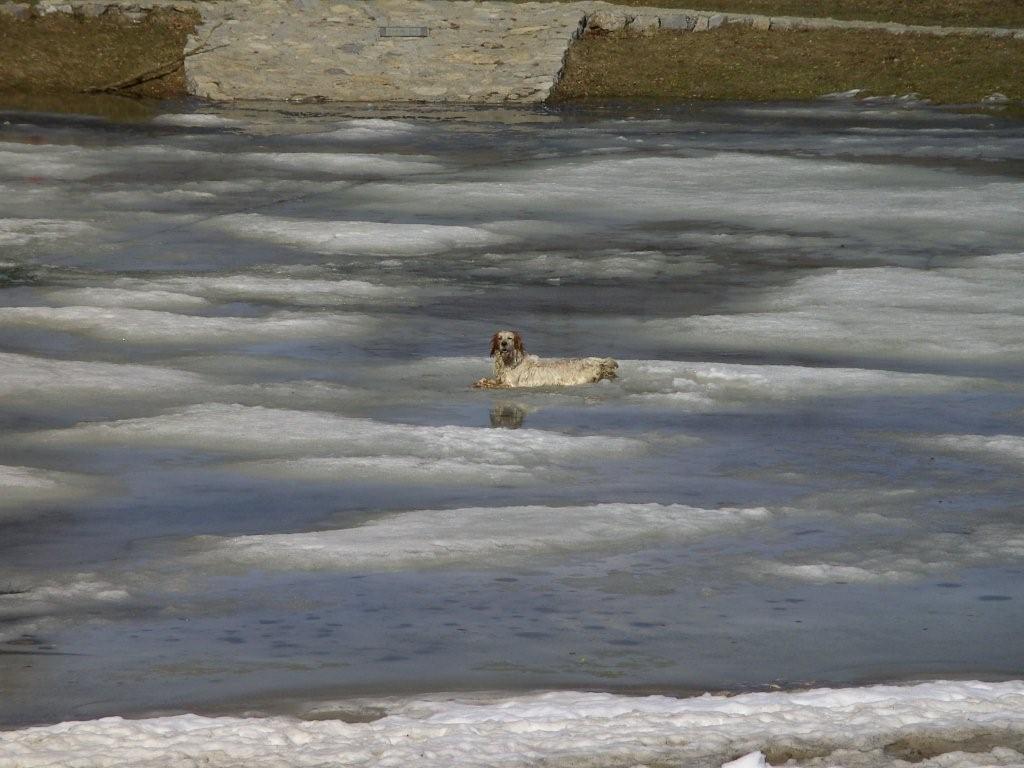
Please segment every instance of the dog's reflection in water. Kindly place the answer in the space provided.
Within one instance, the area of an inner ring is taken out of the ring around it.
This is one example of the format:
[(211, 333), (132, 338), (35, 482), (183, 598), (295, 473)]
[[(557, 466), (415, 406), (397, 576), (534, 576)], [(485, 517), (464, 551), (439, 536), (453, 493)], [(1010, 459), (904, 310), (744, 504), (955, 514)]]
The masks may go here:
[(518, 429), (523, 425), (526, 415), (526, 410), (522, 407), (513, 403), (497, 403), (490, 409), (490, 423), (492, 428)]

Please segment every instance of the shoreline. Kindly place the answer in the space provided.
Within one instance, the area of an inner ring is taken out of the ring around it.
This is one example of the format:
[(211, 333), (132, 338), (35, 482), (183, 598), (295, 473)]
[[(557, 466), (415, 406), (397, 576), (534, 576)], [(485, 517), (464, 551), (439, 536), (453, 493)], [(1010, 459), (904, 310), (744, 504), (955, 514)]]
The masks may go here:
[(1016, 74), (1024, 67), (1024, 28), (946, 27), (584, 3), (416, 2), (397, 10), (380, 2), (320, 2), (204, 3), (145, 0), (141, 6), (74, 0), (61, 4), (0, 3), (0, 41), (10, 53), (0, 65), (0, 107), (36, 99), (73, 100), (90, 91), (134, 98), (201, 99), (219, 104), (257, 100), (297, 103), (427, 103), (456, 105), (558, 103), (587, 99), (801, 101), (857, 89), (865, 96), (915, 95), (937, 104), (1024, 104), (1024, 88)]

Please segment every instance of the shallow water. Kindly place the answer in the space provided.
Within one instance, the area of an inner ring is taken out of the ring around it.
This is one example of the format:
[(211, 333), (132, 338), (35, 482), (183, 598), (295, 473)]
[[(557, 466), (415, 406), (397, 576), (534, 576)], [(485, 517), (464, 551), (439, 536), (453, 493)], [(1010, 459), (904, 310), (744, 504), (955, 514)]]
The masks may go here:
[[(1013, 678), (1024, 666), (1024, 525), (1020, 520), (1024, 443), (1024, 126), (998, 118), (880, 102), (649, 110), (424, 112), (382, 115), (272, 108), (163, 116), (137, 125), (6, 113), (0, 130), (0, 725), (155, 711), (245, 711), (252, 703), (364, 693), (559, 688), (684, 692), (944, 677)], [(498, 328), (520, 329), (529, 350), (543, 356), (615, 355), (621, 379), (569, 390), (478, 392), (467, 385), (488, 372), (487, 339)]]

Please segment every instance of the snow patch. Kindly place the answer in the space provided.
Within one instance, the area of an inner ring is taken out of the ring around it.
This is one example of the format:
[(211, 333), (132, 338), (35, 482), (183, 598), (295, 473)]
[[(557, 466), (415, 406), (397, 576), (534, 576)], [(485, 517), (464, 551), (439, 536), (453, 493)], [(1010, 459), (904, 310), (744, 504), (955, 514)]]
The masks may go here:
[(874, 583), (910, 582), (945, 573), (953, 573), (966, 568), (1018, 562), (1024, 558), (1024, 531), (1018, 525), (988, 524), (964, 533), (935, 533), (895, 539), (885, 547), (861, 545), (855, 550), (834, 552), (824, 560), (816, 553), (805, 555), (802, 562), (756, 561), (748, 570), (757, 577), (772, 576), (814, 583), (831, 583), (835, 582)]
[(86, 235), (95, 232), (94, 228), (84, 222), (64, 219), (14, 218), (0, 218), (0, 246), (12, 247)]
[(135, 343), (176, 344), (206, 344), (263, 342), (276, 340), (349, 337), (364, 332), (370, 320), (365, 315), (325, 314), (278, 312), (262, 317), (227, 317), (188, 315), (154, 310), (113, 307), (70, 306), (66, 307), (0, 307), (0, 326), (29, 326), (86, 335), (105, 340)]
[(769, 290), (753, 301), (753, 306), (738, 306), (735, 313), (646, 322), (645, 329), (658, 338), (684, 339), (688, 345), (731, 350), (778, 350), (793, 353), (865, 355), (882, 359), (1007, 361), (1024, 359), (1024, 296), (1017, 288), (1024, 277), (1024, 253), (980, 262), (975, 268), (924, 271), (900, 268), (880, 268), (829, 270), (797, 280), (790, 286)]
[(1002, 434), (1004, 435), (940, 435), (912, 438), (906, 441), (925, 449), (937, 449), (943, 451), (972, 454), (983, 457), (1016, 463), (1024, 462), (1024, 436)]
[(377, 222), (370, 221), (304, 220), (265, 216), (260, 214), (234, 214), (216, 218), (206, 224), (239, 236), (264, 240), (311, 249), (324, 254), (398, 255), (402, 256), (429, 255), (457, 248), (494, 246), (512, 241), (511, 236), (490, 232), (486, 228), (450, 225)]
[(513, 431), (457, 426), (424, 426), (381, 422), (320, 412), (251, 407), (233, 404), (202, 404), (160, 416), (99, 423), (83, 423), (71, 428), (33, 433), (24, 438), (32, 442), (61, 444), (130, 445), (145, 447), (183, 447), (240, 456), (295, 457), (359, 457), (402, 456), (429, 460), (458, 458), (466, 461), (538, 467), (559, 460), (586, 457), (612, 457), (643, 452), (645, 443), (629, 438), (566, 435), (527, 429)]
[(977, 733), (999, 734), (1012, 745), (1024, 729), (1024, 682), (1001, 683), (936, 682), (911, 685), (764, 693), (679, 699), (661, 696), (640, 697), (566, 691), (487, 699), (453, 695), (387, 701), (384, 717), (367, 723), (268, 717), (205, 717), (189, 715), (132, 720), (116, 717), (7, 731), (0, 741), (0, 759), (7, 768), (51, 768), (58, 765), (99, 768), (129, 765), (139, 768), (183, 768), (200, 764), (210, 768), (343, 765), (352, 767), (413, 766), (420, 768), (516, 768), (544, 763), (555, 768), (582, 765), (606, 767), (648, 764), (723, 765), (743, 754), (746, 767), (759, 760), (750, 753), (791, 749), (820, 756), (797, 761), (807, 766), (836, 765), (876, 768), (895, 764), (885, 745), (931, 739), (950, 742), (945, 753), (916, 764), (925, 768), (975, 768), (981, 766), (1022, 764), (1024, 756), (1008, 745), (975, 754), (956, 748)]
[(413, 511), (390, 516), (353, 528), (286, 534), (254, 535), (220, 539), (201, 539), (208, 551), (195, 558), (210, 565), (229, 562), (264, 568), (309, 569), (380, 569), (411, 568), (468, 563), (515, 563), (531, 556), (623, 547), (634, 548), (646, 541), (682, 540), (759, 524), (772, 520), (774, 515), (764, 508), (742, 509), (703, 509), (680, 505), (610, 503), (576, 507), (532, 506)]
[(728, 406), (740, 407), (760, 402), (781, 402), (816, 397), (854, 397), (874, 395), (904, 395), (975, 389), (994, 385), (986, 380), (963, 377), (903, 373), (881, 370), (853, 368), (821, 368), (797, 366), (758, 365), (642, 360), (633, 361), (619, 361), (622, 386), (629, 400), (664, 405), (677, 405), (699, 410), (710, 410)]
[(69, 502), (94, 494), (99, 490), (100, 482), (86, 475), (21, 466), (0, 465), (0, 519), (24, 516), (31, 508)]

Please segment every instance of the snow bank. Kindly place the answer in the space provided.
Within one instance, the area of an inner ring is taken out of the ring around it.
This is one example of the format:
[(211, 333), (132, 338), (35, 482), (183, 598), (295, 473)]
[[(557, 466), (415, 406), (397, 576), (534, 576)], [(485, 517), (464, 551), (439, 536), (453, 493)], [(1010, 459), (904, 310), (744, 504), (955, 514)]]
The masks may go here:
[[(756, 750), (780, 765), (792, 754), (802, 766), (844, 765), (859, 768), (901, 765), (898, 758), (919, 749), (927, 759), (916, 763), (923, 768), (960, 768), (1022, 764), (1021, 735), (1024, 730), (1024, 683), (937, 682), (906, 686), (883, 686), (690, 698), (636, 697), (596, 693), (559, 692), (507, 697), (435, 696), (382, 702), (384, 717), (368, 723), (347, 723), (336, 720), (305, 721), (282, 717), (212, 718), (190, 715), (133, 720), (116, 717), (11, 731), (0, 734), (0, 763), (6, 768), (111, 768), (130, 765), (136, 768), (182, 768), (189, 766), (268, 768), (339, 765), (359, 767), (484, 768), (531, 766), (611, 768), (644, 764), (718, 766), (746, 755), (745, 765), (754, 764)], [(978, 752), (971, 739), (986, 736), (990, 744)]]
[(741, 509), (735, 508), (703, 509), (680, 505), (610, 503), (575, 507), (536, 506), (421, 510), (393, 515), (352, 528), (302, 533), (241, 536), (229, 538), (202, 538), (204, 553), (194, 557), (207, 564), (237, 563), (264, 568), (307, 569), (384, 569), (472, 563), (518, 562), (529, 556), (638, 545), (643, 542), (687, 539), (768, 522), (776, 516), (764, 508)]

